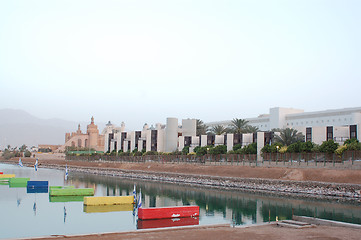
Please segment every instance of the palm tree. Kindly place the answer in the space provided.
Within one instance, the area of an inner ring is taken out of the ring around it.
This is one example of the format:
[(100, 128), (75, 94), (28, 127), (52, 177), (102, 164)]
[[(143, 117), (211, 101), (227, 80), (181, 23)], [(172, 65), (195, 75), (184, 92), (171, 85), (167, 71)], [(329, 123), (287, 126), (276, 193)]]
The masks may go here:
[(231, 121), (230, 128), (234, 134), (235, 133), (238, 134), (243, 133), (247, 125), (248, 125), (248, 121), (244, 119), (241, 119), (235, 118)]
[(205, 124), (204, 123), (202, 120), (198, 119), (195, 121), (197, 121), (196, 126), (196, 135), (198, 136), (202, 135), (206, 135), (208, 131), (208, 126)]
[(304, 135), (296, 130), (291, 128), (285, 128), (287, 129), (282, 129), (281, 128), (279, 137), (277, 134), (274, 138), (275, 142), (278, 142), (283, 144), (284, 145), (288, 146), (292, 144), (293, 143), (300, 141), (304, 141)]
[(243, 133), (254, 133), (258, 131), (259, 131), (258, 127), (253, 126), (249, 125), (246, 125), (246, 126), (243, 131)]
[(213, 126), (211, 129), (211, 132), (215, 134), (216, 135), (221, 135), (228, 132), (228, 129), (221, 125), (215, 125), (217, 126)]

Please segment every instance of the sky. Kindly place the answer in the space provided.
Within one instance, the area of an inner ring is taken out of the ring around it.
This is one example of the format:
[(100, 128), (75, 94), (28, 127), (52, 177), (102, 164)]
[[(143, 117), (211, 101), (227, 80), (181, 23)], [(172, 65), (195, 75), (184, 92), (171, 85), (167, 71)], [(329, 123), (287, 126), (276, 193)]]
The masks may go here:
[(83, 0), (0, 0), (0, 108), (22, 109), (40, 118), (58, 118), (75, 121), (88, 121), (92, 115), (96, 121), (105, 122), (109, 120), (118, 125), (124, 120), (128, 130), (142, 129), (143, 124), (165, 123), (167, 117), (202, 119), (204, 122), (253, 117), (269, 112), (270, 107), (290, 107), (312, 111), (361, 106), (361, 0), (355, 0), (180, 0)]

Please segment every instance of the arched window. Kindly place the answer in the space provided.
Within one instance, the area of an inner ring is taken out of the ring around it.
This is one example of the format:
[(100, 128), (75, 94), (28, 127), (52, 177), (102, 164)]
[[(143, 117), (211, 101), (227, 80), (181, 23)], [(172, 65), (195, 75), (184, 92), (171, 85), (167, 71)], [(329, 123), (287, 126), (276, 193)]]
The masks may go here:
[(82, 142), (81, 139), (78, 139), (78, 147), (83, 147), (81, 146)]
[(88, 139), (85, 139), (84, 143), (86, 148), (87, 146), (88, 148)]
[(74, 146), (75, 148), (75, 142), (73, 140), (71, 144), (73, 148)]

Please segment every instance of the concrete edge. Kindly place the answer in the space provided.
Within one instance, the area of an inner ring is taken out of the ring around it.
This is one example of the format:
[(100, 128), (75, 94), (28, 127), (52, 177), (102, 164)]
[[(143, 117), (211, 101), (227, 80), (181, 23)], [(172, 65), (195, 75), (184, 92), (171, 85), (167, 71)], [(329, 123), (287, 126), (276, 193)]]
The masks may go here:
[(278, 223), (274, 221), (270, 222), (267, 222), (255, 224), (245, 225), (239, 225), (233, 227), (235, 228), (247, 228), (260, 227), (270, 225), (275, 225)]
[(292, 219), (297, 221), (306, 222), (311, 224), (320, 225), (330, 226), (343, 227), (350, 228), (361, 229), (361, 225), (357, 224), (348, 223), (335, 221), (323, 219), (316, 218), (303, 216), (296, 216), (294, 215)]

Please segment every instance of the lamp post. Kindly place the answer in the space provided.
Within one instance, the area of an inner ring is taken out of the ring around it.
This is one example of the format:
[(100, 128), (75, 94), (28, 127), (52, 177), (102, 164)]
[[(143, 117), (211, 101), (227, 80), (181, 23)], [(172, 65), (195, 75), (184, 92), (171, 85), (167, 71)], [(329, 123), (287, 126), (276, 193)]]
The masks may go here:
[(276, 149), (277, 149), (276, 160), (276, 166), (278, 163), (278, 158), (279, 146), (277, 144)]

